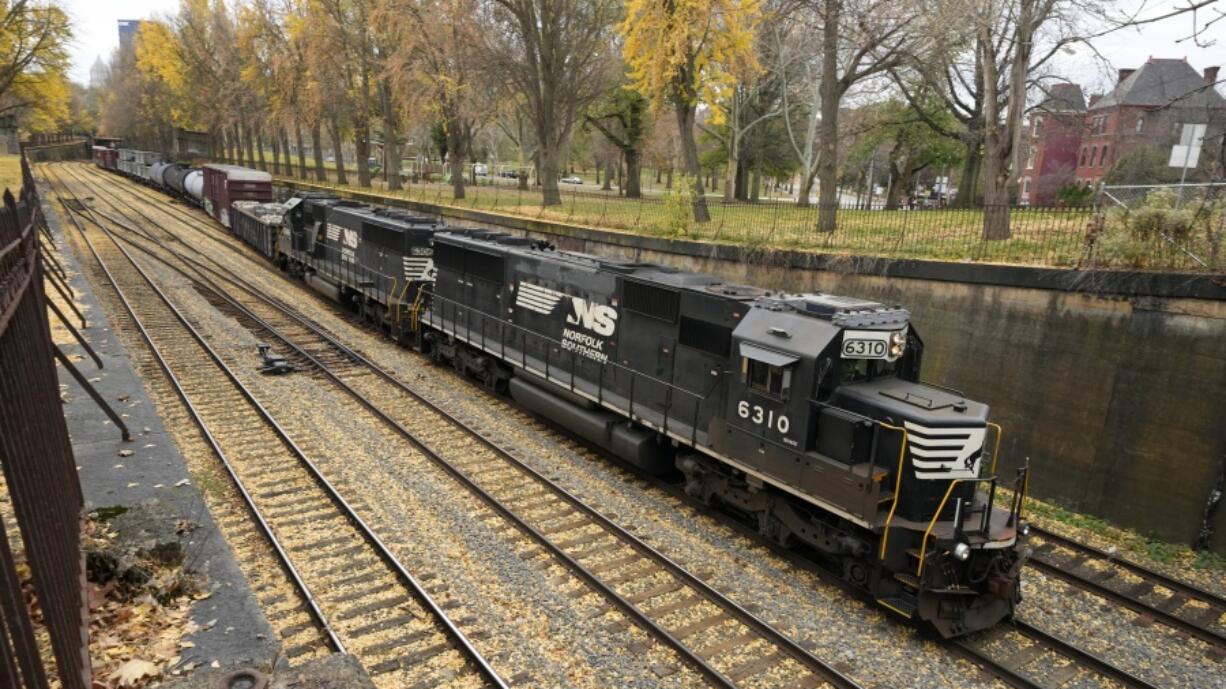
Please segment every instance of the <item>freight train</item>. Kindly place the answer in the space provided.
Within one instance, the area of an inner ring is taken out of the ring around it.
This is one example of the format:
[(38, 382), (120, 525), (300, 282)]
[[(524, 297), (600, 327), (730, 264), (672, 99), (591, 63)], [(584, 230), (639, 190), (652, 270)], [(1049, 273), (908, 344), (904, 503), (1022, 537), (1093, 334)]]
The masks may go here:
[(899, 615), (926, 623), (947, 638), (985, 629), (1011, 616), (1020, 599), (1019, 573), (1029, 553), (1022, 515), (1028, 468), (1005, 481), (996, 474), (1001, 427), (989, 421), (989, 407), (956, 391), (920, 382), (923, 342), (904, 307), (822, 293), (789, 293), (727, 283), (709, 275), (558, 250), (544, 242), (494, 231), (446, 227), (439, 220), (316, 194), (301, 194), (281, 203), (233, 201), (228, 213), (233, 231), (274, 265), (363, 316), (398, 341), (460, 371), (643, 471), (677, 476), (693, 499), (724, 508), (752, 522), (763, 536), (785, 546), (803, 545), (844, 580)]
[(142, 183), (183, 199), (202, 208), (225, 227), (230, 227), (229, 211), (232, 203), (239, 201), (273, 201), (272, 177), (266, 172), (227, 164), (206, 164), (199, 168), (186, 166), (171, 162), (158, 152), (123, 148), (117, 149), (101, 146), (92, 146), (92, 160), (98, 167), (119, 172)]

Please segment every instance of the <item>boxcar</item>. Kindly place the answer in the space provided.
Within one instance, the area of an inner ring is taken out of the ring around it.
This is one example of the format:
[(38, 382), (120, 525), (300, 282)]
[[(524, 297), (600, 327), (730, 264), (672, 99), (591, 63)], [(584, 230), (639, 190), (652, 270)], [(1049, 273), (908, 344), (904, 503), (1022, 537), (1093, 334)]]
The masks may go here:
[(273, 200), (272, 178), (269, 173), (238, 166), (222, 164), (208, 164), (202, 167), (204, 206), (205, 210), (224, 226), (230, 227), (230, 207), (233, 202), (243, 200), (269, 202)]

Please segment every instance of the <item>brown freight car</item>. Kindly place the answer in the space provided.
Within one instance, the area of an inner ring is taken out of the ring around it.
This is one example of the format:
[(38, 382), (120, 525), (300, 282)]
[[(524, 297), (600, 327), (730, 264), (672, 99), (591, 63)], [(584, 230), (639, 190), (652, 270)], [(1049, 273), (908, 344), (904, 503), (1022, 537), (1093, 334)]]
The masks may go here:
[(266, 172), (233, 165), (211, 163), (203, 166), (203, 202), (205, 210), (224, 226), (229, 227), (230, 206), (235, 201), (245, 200), (267, 202), (273, 200), (272, 177)]

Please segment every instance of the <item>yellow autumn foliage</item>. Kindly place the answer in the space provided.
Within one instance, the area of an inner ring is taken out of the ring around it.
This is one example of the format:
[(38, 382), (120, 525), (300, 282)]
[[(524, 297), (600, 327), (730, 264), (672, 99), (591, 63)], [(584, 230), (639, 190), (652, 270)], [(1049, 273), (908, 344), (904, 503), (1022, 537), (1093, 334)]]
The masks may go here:
[(623, 54), (633, 86), (657, 105), (666, 100), (715, 103), (724, 98), (740, 76), (756, 71), (759, 67), (754, 51), (755, 36), (762, 12), (762, 0), (628, 0), (626, 15), (619, 29), (624, 41)]

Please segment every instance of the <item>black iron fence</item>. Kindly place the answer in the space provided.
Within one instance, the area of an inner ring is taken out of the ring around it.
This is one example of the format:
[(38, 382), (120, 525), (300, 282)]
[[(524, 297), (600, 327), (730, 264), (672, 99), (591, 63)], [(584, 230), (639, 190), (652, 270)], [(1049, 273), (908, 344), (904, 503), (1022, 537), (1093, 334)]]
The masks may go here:
[[(46, 268), (40, 253), (41, 237), (47, 234), (28, 164), (22, 159), (23, 184), (18, 200), (5, 190), (0, 215), (0, 373), (0, 462), (15, 521), (0, 522), (0, 686), (18, 689), (44, 689), (49, 686), (48, 670), (36, 641), (36, 626), (42, 626), (49, 640), (60, 685), (67, 689), (86, 689), (92, 685), (88, 648), (88, 616), (84, 592), (85, 572), (81, 546), (82, 497), (60, 398), (59, 383), (53, 359), (57, 350), (51, 341), (43, 279)], [(16, 564), (26, 562), (38, 612), (32, 619)]]
[[(709, 220), (695, 221), (694, 200), (681, 194), (645, 193), (637, 199), (578, 185), (562, 185), (556, 203), (546, 204), (540, 188), (521, 188), (509, 180), (465, 186), (463, 199), (454, 198), (452, 185), (439, 183), (409, 183), (401, 190), (388, 190), (383, 180), (375, 179), (370, 190), (394, 199), (655, 236), (739, 244), (760, 250), (791, 249), (862, 256), (1039, 265), (1057, 267), (1187, 271), (1219, 273), (1226, 269), (1226, 256), (1219, 249), (1226, 234), (1226, 202), (1201, 208), (1192, 225), (1177, 233), (1149, 233), (1123, 214), (1093, 207), (1036, 207), (1014, 206), (963, 208), (933, 207), (917, 202), (890, 209), (881, 204), (863, 204), (851, 199), (826, 214), (834, 216), (834, 229), (822, 228), (822, 210), (816, 203), (805, 206), (790, 198), (766, 198), (755, 201), (728, 201), (713, 195), (702, 199)], [(311, 175), (308, 183), (351, 191), (369, 191), (355, 186), (316, 181)], [(1002, 220), (989, 228), (984, 218)]]

